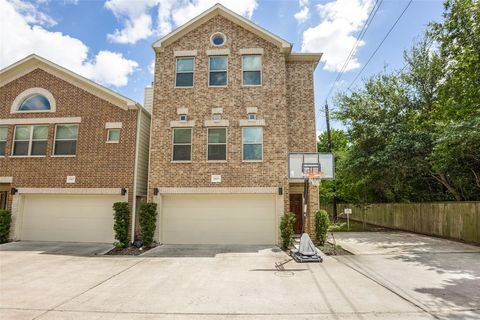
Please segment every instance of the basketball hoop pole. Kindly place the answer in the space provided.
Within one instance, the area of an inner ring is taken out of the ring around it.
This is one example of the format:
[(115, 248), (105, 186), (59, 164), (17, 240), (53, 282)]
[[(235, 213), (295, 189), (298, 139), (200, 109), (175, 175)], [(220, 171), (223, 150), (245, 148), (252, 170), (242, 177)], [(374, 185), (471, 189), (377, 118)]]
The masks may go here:
[(305, 225), (307, 214), (307, 210), (309, 195), (309, 178), (310, 177), (306, 176), (304, 178), (304, 202), (303, 206), (302, 223), (302, 234), (305, 233)]

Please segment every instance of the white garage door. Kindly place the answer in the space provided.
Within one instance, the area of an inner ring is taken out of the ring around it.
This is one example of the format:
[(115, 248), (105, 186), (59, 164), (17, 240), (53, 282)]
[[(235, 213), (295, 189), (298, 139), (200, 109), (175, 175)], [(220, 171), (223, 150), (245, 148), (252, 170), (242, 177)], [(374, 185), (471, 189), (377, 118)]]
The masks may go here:
[(276, 244), (275, 195), (255, 194), (237, 194), (221, 195), (202, 194), (200, 195), (162, 195), (162, 219), (161, 223), (163, 243), (170, 244)]
[(21, 240), (52, 241), (89, 242), (99, 242), (110, 243), (114, 241), (113, 222), (113, 211), (112, 206), (114, 202), (124, 201), (124, 197), (115, 195), (25, 195), (23, 202), (23, 218)]

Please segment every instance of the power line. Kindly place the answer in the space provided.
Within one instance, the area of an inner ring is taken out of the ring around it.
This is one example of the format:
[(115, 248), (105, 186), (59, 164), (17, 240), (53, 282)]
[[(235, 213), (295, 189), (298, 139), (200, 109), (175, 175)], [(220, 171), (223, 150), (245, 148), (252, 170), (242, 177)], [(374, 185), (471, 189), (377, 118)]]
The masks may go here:
[(384, 0), (376, 0), (376, 1), (372, 9), (359, 34), (344, 63), (339, 74), (338, 74), (327, 95), (325, 99), (327, 101), (334, 88), (336, 83), (340, 80), (348, 65), (353, 57), (360, 42), (363, 38), (366, 33), (383, 1)]
[(410, 0), (395, 22), (389, 30), (385, 36), (371, 55), (360, 71), (355, 77), (346, 90), (350, 90), (350, 89), (368, 65), (380, 48), (393, 30), (403, 16), (404, 14), (410, 6), (413, 1), (414, 0)]

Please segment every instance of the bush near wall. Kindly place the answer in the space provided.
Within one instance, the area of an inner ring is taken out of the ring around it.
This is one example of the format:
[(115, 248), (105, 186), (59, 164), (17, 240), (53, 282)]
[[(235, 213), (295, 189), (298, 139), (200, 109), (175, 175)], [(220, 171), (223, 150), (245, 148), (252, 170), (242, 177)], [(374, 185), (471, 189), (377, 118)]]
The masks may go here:
[(143, 243), (146, 247), (151, 247), (153, 243), (154, 239), (154, 234), (156, 229), (157, 211), (157, 203), (142, 203), (139, 210), (139, 221), (141, 233), (141, 239)]
[(4, 243), (8, 241), (11, 224), (12, 219), (11, 214), (8, 210), (0, 209), (0, 243)]
[(280, 233), (282, 242), (281, 244), (283, 249), (285, 250), (291, 248), (293, 244), (294, 227), (296, 218), (294, 214), (290, 212), (285, 214), (281, 217), (280, 228)]
[(327, 233), (330, 223), (329, 217), (327, 211), (323, 210), (320, 210), (315, 213), (315, 238), (318, 245), (322, 246), (325, 244), (327, 237)]
[(114, 229), (116, 242), (113, 244), (118, 248), (124, 248), (129, 245), (128, 234), (130, 215), (130, 211), (127, 202), (117, 202), (113, 204), (114, 216)]

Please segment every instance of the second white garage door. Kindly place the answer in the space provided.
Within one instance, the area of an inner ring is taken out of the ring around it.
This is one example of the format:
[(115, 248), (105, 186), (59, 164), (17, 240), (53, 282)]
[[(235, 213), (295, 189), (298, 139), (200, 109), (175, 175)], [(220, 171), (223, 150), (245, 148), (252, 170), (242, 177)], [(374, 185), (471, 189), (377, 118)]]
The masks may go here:
[(124, 197), (115, 195), (43, 195), (23, 195), (23, 216), (21, 240), (52, 241), (87, 242), (95, 242), (112, 243), (114, 240), (113, 223), (113, 211), (112, 207), (114, 202), (124, 201)]
[(211, 194), (189, 195), (162, 195), (162, 219), (161, 224), (162, 232), (161, 241), (166, 244), (276, 244), (275, 195), (259, 194)]

